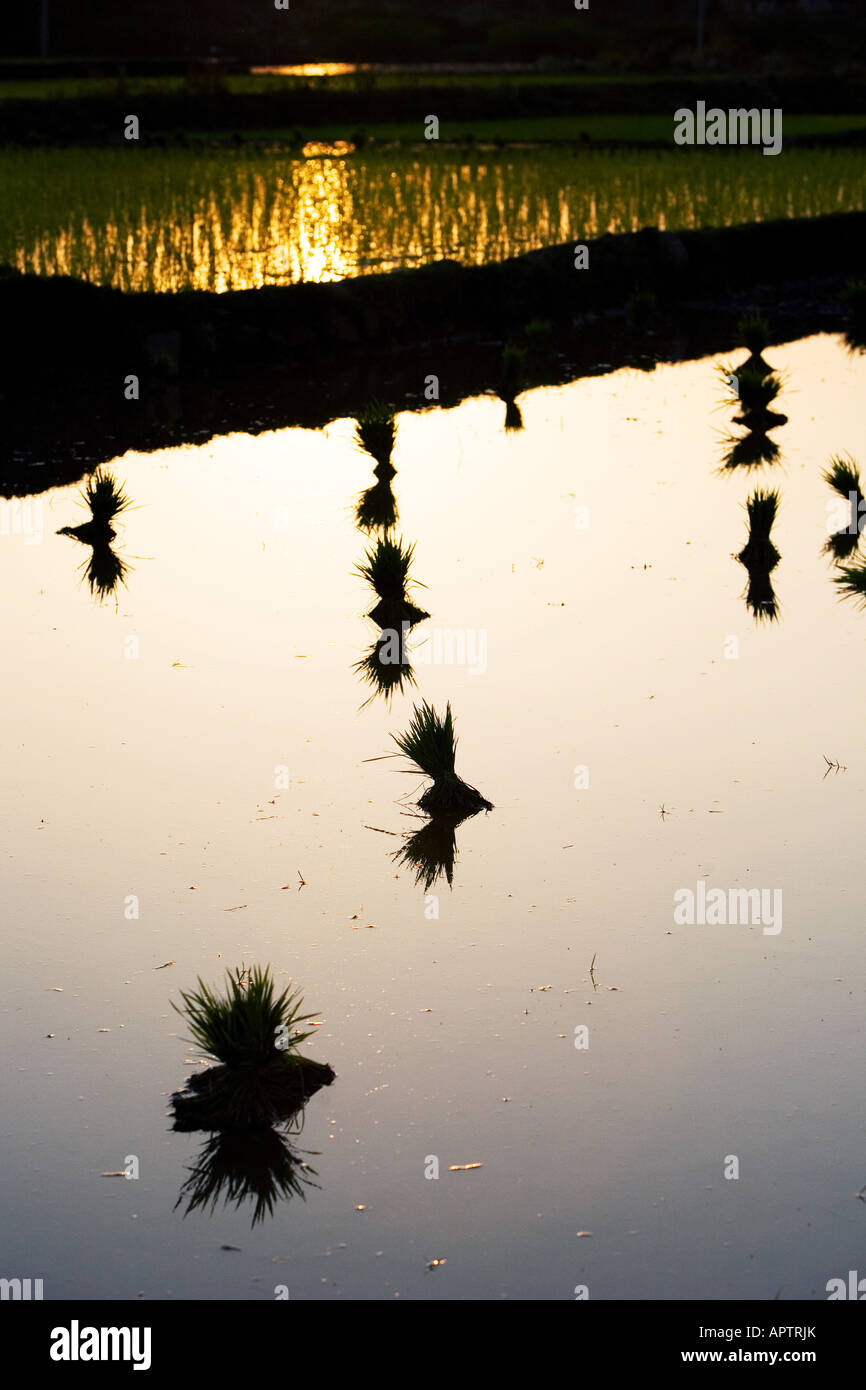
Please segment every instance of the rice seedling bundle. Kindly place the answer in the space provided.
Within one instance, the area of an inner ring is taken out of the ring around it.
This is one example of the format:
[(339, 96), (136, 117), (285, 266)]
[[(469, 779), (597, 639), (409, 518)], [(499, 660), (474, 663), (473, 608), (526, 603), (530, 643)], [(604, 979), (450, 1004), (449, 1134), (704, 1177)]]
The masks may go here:
[(172, 1005), (187, 1020), (193, 1042), (208, 1056), (223, 1064), (188, 1078), (189, 1093), (174, 1096), (175, 1116), (188, 1128), (260, 1127), (292, 1115), (314, 1092), (334, 1079), (332, 1068), (297, 1053), (297, 1049), (314, 1031), (300, 1031), (297, 1026), (314, 1016), (301, 1014), (302, 999), (288, 987), (277, 996), (268, 966), (227, 972), (228, 994), (221, 997), (199, 979), (197, 991), (181, 992), (183, 1007)]
[(450, 702), (443, 717), (438, 715), (432, 706), (424, 700), (420, 706), (415, 706), (409, 728), (405, 733), (391, 736), (399, 749), (433, 783), (418, 800), (418, 807), (431, 816), (462, 813), (466, 816), (476, 811), (493, 809), (492, 804), (456, 774), (455, 767), (457, 742)]

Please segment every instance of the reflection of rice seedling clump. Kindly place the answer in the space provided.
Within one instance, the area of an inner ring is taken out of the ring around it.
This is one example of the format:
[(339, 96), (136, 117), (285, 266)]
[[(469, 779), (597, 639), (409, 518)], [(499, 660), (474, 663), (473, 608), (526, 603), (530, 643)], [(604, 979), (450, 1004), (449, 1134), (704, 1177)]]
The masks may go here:
[(382, 634), (367, 655), (354, 665), (353, 669), (368, 685), (373, 687), (373, 693), (365, 705), (371, 702), (377, 693), (381, 693), (388, 702), (395, 692), (402, 693), (405, 686), (416, 686), (415, 674), (403, 651), (403, 633), (394, 629)]
[(763, 464), (772, 464), (778, 460), (780, 453), (779, 446), (764, 433), (750, 432), (741, 437), (730, 435), (724, 441), (723, 471), (740, 467), (753, 467)]
[(780, 393), (783, 384), (779, 374), (767, 373), (761, 368), (747, 364), (737, 370), (737, 392), (743, 414), (736, 421), (753, 431), (762, 432), (786, 423), (787, 417), (768, 408)]
[(180, 1191), (175, 1208), (187, 1199), (186, 1216), (196, 1210), (214, 1212), (221, 1199), (239, 1209), (246, 1200), (253, 1203), (252, 1227), (273, 1213), (278, 1200), (298, 1196), (305, 1200), (307, 1186), (319, 1187), (313, 1180), (317, 1173), (293, 1148), (290, 1135), (265, 1127), (252, 1133), (233, 1130), (213, 1133), (205, 1143)]
[(389, 478), (385, 477), (361, 494), (356, 507), (356, 522), (361, 529), (368, 533), (375, 529), (389, 530), (395, 525), (398, 518), (398, 509)]
[(830, 536), (823, 547), (823, 553), (831, 555), (837, 560), (848, 558), (859, 546), (861, 518), (863, 514), (863, 496), (858, 465), (850, 455), (846, 458), (834, 457), (831, 461), (831, 466), (822, 475), (825, 482), (850, 505), (849, 522), (847, 527)]
[(493, 809), (491, 804), (456, 774), (455, 767), (457, 741), (449, 701), (444, 718), (439, 716), (425, 700), (420, 707), (415, 706), (409, 729), (405, 734), (391, 735), (398, 747), (433, 783), (417, 802), (420, 809), (431, 815), (465, 813)]
[(396, 432), (396, 422), (393, 407), (378, 401), (372, 401), (356, 417), (355, 437), (357, 444), (376, 460), (379, 465), (388, 464), (395, 444)]
[(116, 592), (118, 584), (124, 583), (130, 566), (107, 544), (93, 544), (92, 553), (83, 567), (91, 593), (98, 601), (103, 602)]
[(81, 491), (80, 496), (91, 512), (91, 521), (76, 527), (63, 527), (57, 533), (71, 537), (92, 548), (92, 554), (82, 567), (93, 596), (102, 601), (115, 592), (117, 585), (124, 582), (130, 566), (111, 549), (111, 543), (116, 534), (110, 522), (130, 505), (130, 500), (109, 471), (100, 468), (95, 471)]
[(746, 503), (749, 522), (749, 539), (737, 558), (748, 570), (749, 582), (746, 600), (757, 620), (773, 620), (777, 618), (777, 604), (769, 576), (779, 561), (780, 555), (770, 538), (770, 533), (776, 517), (780, 498), (776, 490), (763, 491), (758, 489)]
[(453, 873), (457, 847), (456, 829), (468, 817), (461, 812), (456, 814), (438, 814), (425, 821), (421, 827), (406, 838), (404, 845), (392, 855), (393, 861), (399, 865), (409, 865), (415, 872), (415, 885), (423, 887), (426, 893), (444, 873), (450, 887), (453, 882)]
[(756, 314), (741, 316), (737, 323), (737, 337), (755, 358), (759, 357), (769, 342), (770, 327), (768, 322), (762, 315)]
[(509, 342), (503, 349), (501, 357), (500, 370), (500, 396), (505, 402), (513, 401), (515, 397), (523, 388), (525, 380), (525, 366), (526, 354), (525, 349)]
[(193, 1094), (175, 1096), (175, 1113), (179, 1128), (222, 1128), (269, 1125), (294, 1113), (314, 1091), (334, 1080), (332, 1068), (297, 1054), (296, 1048), (312, 1035), (312, 1030), (299, 1031), (297, 1026), (313, 1017), (299, 1012), (303, 1000), (287, 987), (278, 997), (268, 967), (228, 972), (228, 996), (219, 997), (199, 979), (197, 991), (181, 992), (184, 1007), (172, 1006), (187, 1019), (194, 1043), (222, 1065), (194, 1075), (187, 1083)]
[(833, 583), (838, 586), (840, 598), (851, 598), (859, 609), (866, 609), (866, 564), (860, 563), (849, 565), (840, 565), (838, 574), (833, 576)]

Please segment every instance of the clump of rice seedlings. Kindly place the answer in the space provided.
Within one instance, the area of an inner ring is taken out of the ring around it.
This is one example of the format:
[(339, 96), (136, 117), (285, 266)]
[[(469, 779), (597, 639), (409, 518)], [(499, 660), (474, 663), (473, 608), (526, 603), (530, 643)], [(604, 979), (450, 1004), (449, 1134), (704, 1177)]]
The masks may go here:
[(121, 512), (126, 510), (132, 504), (113, 474), (100, 467), (89, 478), (81, 494), (91, 513), (93, 520), (97, 525), (110, 529), (110, 522)]
[(849, 526), (830, 536), (822, 551), (837, 560), (849, 558), (858, 547), (860, 538), (860, 519), (863, 513), (864, 500), (858, 465), (850, 455), (844, 458), (838, 456), (831, 459), (831, 467), (823, 472), (823, 480), (850, 505)]
[(380, 598), (391, 601), (404, 597), (414, 554), (414, 543), (404, 547), (403, 541), (386, 537), (377, 539), (375, 546), (366, 553), (364, 563), (356, 567), (356, 572), (371, 585)]
[(110, 471), (100, 468), (93, 473), (80, 493), (81, 498), (90, 511), (92, 520), (77, 527), (62, 527), (57, 534), (70, 536), (83, 544), (91, 547), (91, 555), (82, 568), (93, 597), (102, 602), (114, 594), (119, 584), (124, 583), (130, 566), (113, 551), (111, 544), (116, 534), (111, 522), (131, 505), (123, 488)]
[(115, 517), (130, 507), (130, 500), (113, 475), (103, 468), (99, 468), (90, 477), (79, 495), (91, 514), (91, 520), (81, 526), (61, 528), (57, 534), (69, 535), (85, 544), (107, 543), (116, 537), (111, 523)]
[(234, 1130), (214, 1132), (205, 1142), (180, 1191), (174, 1210), (187, 1202), (184, 1216), (201, 1209), (213, 1215), (221, 1201), (239, 1210), (247, 1201), (253, 1205), (251, 1224), (252, 1229), (267, 1216), (273, 1215), (278, 1201), (299, 1195), (305, 1201), (307, 1187), (320, 1187), (313, 1180), (317, 1175), (292, 1145), (290, 1134), (270, 1127), (250, 1133)]
[(745, 425), (750, 431), (763, 433), (787, 422), (787, 416), (769, 410), (770, 404), (778, 397), (783, 385), (781, 377), (775, 373), (764, 373), (761, 369), (746, 365), (737, 370), (737, 395), (742, 408), (742, 414), (736, 418), (736, 423)]
[(414, 544), (404, 548), (402, 538), (398, 541), (387, 536), (378, 539), (374, 547), (368, 551), (362, 564), (356, 567), (356, 572), (369, 583), (381, 600), (368, 615), (382, 628), (401, 630), (405, 622), (411, 627), (430, 616), (410, 599), (407, 591), (410, 583), (409, 574), (414, 555)]
[(716, 371), (720, 378), (724, 388), (724, 395), (721, 405), (724, 407), (739, 401), (739, 382), (736, 370), (731, 364), (721, 363), (716, 365)]
[(781, 379), (774, 373), (765, 373), (759, 369), (744, 364), (735, 374), (737, 383), (734, 393), (744, 409), (752, 411), (766, 409), (779, 394), (782, 386)]
[(492, 804), (456, 774), (455, 767), (457, 742), (451, 708), (449, 701), (444, 717), (437, 714), (432, 706), (424, 700), (420, 707), (415, 706), (409, 728), (405, 733), (391, 736), (399, 749), (432, 783), (417, 802), (419, 808), (429, 815), (458, 814), (468, 815), (481, 810), (493, 810)]
[(832, 576), (833, 583), (838, 586), (840, 598), (850, 598), (860, 610), (866, 609), (866, 561), (855, 564), (847, 565), (840, 565), (838, 574)]
[(301, 997), (287, 987), (278, 997), (269, 967), (255, 967), (227, 971), (228, 995), (220, 997), (199, 979), (197, 991), (181, 992), (183, 1008), (173, 1003), (175, 1010), (187, 1019), (194, 1044), (208, 1056), (230, 1068), (253, 1067), (298, 1060), (278, 1050), (276, 1042), (283, 1030), (295, 1029), (292, 1047), (297, 1046), (312, 1035), (312, 1030), (297, 1034), (297, 1026), (315, 1015), (300, 1015)]
[(777, 515), (780, 498), (779, 492), (775, 489), (763, 491), (757, 488), (746, 504), (746, 508), (749, 522), (749, 537), (746, 545), (737, 557), (746, 567), (757, 566), (772, 569), (778, 562), (780, 556), (770, 539), (770, 534)]
[(858, 504), (863, 495), (860, 480), (859, 467), (851, 455), (845, 457), (835, 456), (830, 461), (830, 468), (824, 471), (822, 476), (825, 482), (847, 501), (852, 493), (856, 493)]
[(397, 426), (393, 407), (380, 401), (371, 401), (355, 418), (356, 422), (355, 435), (356, 443), (381, 465), (389, 466), (395, 443)]
[(228, 994), (220, 997), (199, 979), (197, 991), (181, 992), (183, 1007), (172, 1005), (187, 1020), (193, 1043), (209, 1057), (222, 1064), (188, 1078), (188, 1091), (173, 1097), (175, 1114), (188, 1128), (217, 1129), (269, 1126), (293, 1114), (314, 1092), (334, 1079), (333, 1069), (298, 1053), (297, 1048), (312, 1035), (313, 1030), (300, 1031), (298, 1026), (314, 1016), (300, 1014), (302, 1002), (298, 993), (287, 988), (277, 996), (268, 966), (227, 972)]
[(504, 423), (504, 427), (507, 432), (513, 432), (522, 430), (523, 426), (523, 419), (521, 410), (514, 400), (506, 401), (506, 410)]
[(765, 490), (757, 489), (747, 502), (746, 506), (749, 522), (749, 535), (747, 543), (736, 558), (748, 569), (749, 579), (746, 602), (757, 620), (774, 620), (777, 616), (777, 605), (769, 575), (782, 558), (769, 537), (777, 514), (780, 496), (777, 490)]

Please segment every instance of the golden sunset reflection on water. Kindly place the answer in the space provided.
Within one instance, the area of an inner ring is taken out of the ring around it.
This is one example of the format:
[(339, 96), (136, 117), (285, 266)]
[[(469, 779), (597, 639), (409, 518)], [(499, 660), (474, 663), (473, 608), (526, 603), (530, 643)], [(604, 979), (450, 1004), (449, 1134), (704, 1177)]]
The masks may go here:
[(311, 78), (349, 75), (359, 71), (358, 65), (349, 63), (331, 62), (281, 66), (258, 66), (250, 69), (251, 74), (255, 76), (286, 76)]
[(472, 266), (548, 245), (653, 227), (672, 229), (814, 215), (866, 205), (866, 173), (848, 152), (825, 151), (818, 165), (807, 151), (791, 151), (781, 161), (714, 159), (711, 153), (690, 158), (686, 169), (670, 155), (607, 154), (561, 149), (466, 151), (412, 147), (360, 150), (347, 141), (309, 141), (302, 157), (264, 148), (163, 151), (37, 151), (22, 166), (13, 153), (0, 151), (0, 181), (10, 194), (0, 212), (0, 257), (24, 272), (69, 275), (121, 289), (177, 292), (186, 289), (228, 291), (299, 282), (325, 282), (450, 258)]

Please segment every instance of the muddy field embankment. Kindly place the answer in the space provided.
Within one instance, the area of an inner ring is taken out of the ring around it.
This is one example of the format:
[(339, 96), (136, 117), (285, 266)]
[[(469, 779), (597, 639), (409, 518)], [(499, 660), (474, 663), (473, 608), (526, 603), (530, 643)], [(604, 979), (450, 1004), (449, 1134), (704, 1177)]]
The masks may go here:
[(848, 280), (862, 276), (866, 250), (866, 212), (824, 217), (673, 234), (649, 231), (586, 242), (585, 255), (569, 243), (484, 267), (463, 267), (451, 262), (339, 282), (225, 293), (129, 294), (59, 277), (0, 273), (0, 393), (7, 439), (0, 490), (12, 496), (76, 478), (97, 462), (131, 448), (156, 448), (237, 430), (319, 425), (360, 408), (373, 395), (423, 407), (425, 377), (439, 377), (441, 404), (498, 386), (502, 345), (523, 340), (527, 325), (539, 320), (551, 325), (551, 353), (533, 366), (526, 385), (550, 383), (632, 362), (642, 366), (734, 348), (736, 314), (758, 307), (769, 319), (778, 339), (819, 331), (842, 331), (848, 322), (839, 294)]

